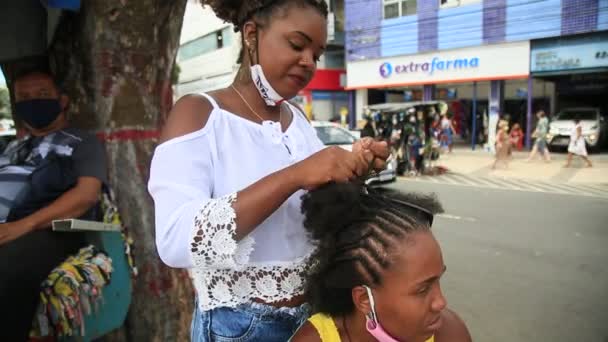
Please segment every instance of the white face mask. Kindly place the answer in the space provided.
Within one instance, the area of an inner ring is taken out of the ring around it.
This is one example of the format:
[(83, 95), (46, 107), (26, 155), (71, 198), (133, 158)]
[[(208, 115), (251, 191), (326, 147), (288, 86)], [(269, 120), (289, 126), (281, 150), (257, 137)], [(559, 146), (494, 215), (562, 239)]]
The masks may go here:
[(276, 106), (280, 104), (286, 100), (280, 96), (274, 89), (266, 78), (262, 68), (260, 64), (255, 64), (250, 67), (251, 75), (253, 81), (260, 95), (265, 102), (269, 106)]

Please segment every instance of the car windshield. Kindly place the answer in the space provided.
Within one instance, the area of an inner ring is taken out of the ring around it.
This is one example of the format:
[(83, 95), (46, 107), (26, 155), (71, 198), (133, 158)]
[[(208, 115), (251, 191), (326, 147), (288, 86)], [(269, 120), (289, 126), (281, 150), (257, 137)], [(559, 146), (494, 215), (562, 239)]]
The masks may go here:
[(581, 120), (596, 120), (597, 118), (597, 112), (594, 110), (586, 110), (582, 109), (584, 110), (566, 110), (559, 113), (557, 117), (557, 120), (574, 120), (577, 118)]
[(330, 126), (322, 126), (320, 127), (315, 127), (318, 136), (321, 141), (326, 145), (348, 145), (354, 143), (355, 139), (352, 134), (342, 128)]

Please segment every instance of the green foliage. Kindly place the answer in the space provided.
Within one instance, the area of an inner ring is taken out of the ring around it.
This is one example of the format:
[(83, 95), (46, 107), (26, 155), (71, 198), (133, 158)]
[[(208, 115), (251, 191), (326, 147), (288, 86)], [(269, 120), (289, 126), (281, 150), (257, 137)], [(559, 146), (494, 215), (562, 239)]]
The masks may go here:
[(11, 116), (11, 110), (10, 95), (8, 89), (4, 87), (0, 87), (0, 119), (3, 118), (10, 118)]

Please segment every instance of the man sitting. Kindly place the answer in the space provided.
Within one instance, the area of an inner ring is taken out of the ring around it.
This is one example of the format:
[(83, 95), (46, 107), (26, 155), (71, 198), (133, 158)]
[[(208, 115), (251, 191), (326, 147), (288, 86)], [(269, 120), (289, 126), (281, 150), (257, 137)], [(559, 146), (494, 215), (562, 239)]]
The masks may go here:
[[(61, 94), (51, 74), (45, 71), (30, 71), (17, 77), (13, 87), (15, 102), (16, 118), (24, 124), (28, 132), (27, 136), (10, 144), (0, 156), (0, 199), (4, 201), (5, 214), (0, 213), (0, 304), (0, 321), (2, 325), (0, 332), (0, 341), (26, 341), (39, 299), (40, 284), (55, 267), (84, 245), (82, 234), (53, 232), (50, 228), (53, 220), (69, 218), (93, 219), (102, 186), (107, 178), (104, 149), (96, 138), (77, 129), (68, 127), (66, 112), (69, 100), (67, 96)], [(10, 181), (21, 177), (23, 183), (18, 199), (11, 190)]]

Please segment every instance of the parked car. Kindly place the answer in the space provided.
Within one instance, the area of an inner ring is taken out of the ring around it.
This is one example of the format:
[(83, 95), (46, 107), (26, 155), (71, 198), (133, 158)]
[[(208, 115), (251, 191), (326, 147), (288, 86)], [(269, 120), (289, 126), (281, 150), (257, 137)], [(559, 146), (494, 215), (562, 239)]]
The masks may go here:
[[(352, 150), (352, 144), (359, 139), (349, 131), (334, 123), (328, 122), (313, 121), (312, 124), (315, 129), (320, 140), (323, 142), (325, 146), (338, 146), (350, 151)], [(396, 180), (396, 160), (394, 157), (388, 164), (386, 169), (375, 175), (367, 179), (367, 184), (395, 182)]]
[(596, 150), (605, 143), (608, 138), (607, 124), (605, 119), (598, 108), (585, 107), (579, 108), (567, 108), (559, 112), (551, 121), (549, 131), (548, 137), (549, 146), (554, 148), (567, 147), (569, 143), (571, 134), (575, 127), (574, 120), (577, 118), (581, 120), (582, 130), (586, 142), (589, 149)]

